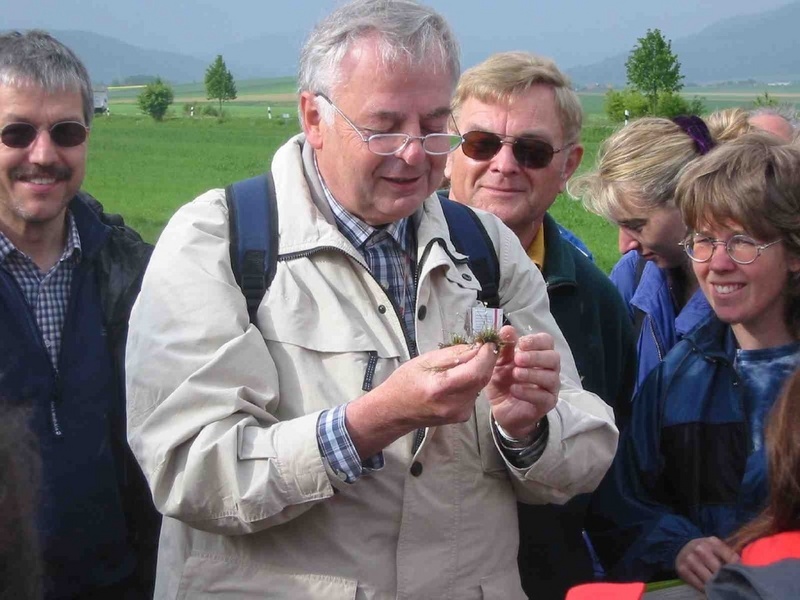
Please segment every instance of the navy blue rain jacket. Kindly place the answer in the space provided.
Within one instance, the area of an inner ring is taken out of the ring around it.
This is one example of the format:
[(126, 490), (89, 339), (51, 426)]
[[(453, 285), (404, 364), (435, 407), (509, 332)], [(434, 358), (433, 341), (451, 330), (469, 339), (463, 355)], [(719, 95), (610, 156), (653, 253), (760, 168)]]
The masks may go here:
[[(661, 364), (651, 374), (634, 400), (631, 423), (621, 440), (617, 455), (608, 474), (594, 495), (588, 527), (593, 543), (612, 580), (650, 580), (674, 577), (674, 563), (680, 549), (692, 539), (711, 536), (723, 538), (756, 515), (767, 495), (766, 459), (763, 448), (755, 452), (745, 409), (745, 392), (733, 367), (735, 345), (731, 329), (712, 315), (674, 347)], [(774, 402), (775, 398), (758, 398), (756, 402)]]
[(30, 423), (41, 453), (42, 473), (37, 523), (44, 562), (46, 598), (73, 597), (142, 573), (144, 590), (150, 585), (159, 522), (143, 478), (126, 443), (124, 380), (122, 365), (129, 312), (139, 287), (152, 248), (121, 227), (111, 227), (101, 221), (99, 203), (81, 193), (69, 203), (81, 240), (81, 262), (75, 267), (67, 312), (63, 328), (58, 373), (51, 365), (36, 319), (15, 279), (0, 268), (0, 393), (7, 402), (24, 405), (30, 410)]

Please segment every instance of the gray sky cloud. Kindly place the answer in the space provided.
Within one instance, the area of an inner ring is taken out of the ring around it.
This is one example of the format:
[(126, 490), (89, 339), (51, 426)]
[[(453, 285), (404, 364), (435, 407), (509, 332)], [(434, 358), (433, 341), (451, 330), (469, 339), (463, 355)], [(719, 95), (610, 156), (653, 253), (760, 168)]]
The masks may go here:
[[(694, 33), (723, 18), (768, 10), (789, 3), (785, 0), (706, 0), (702, 3), (695, 0), (607, 0), (600, 2), (585, 0), (534, 1), (528, 0), (429, 0), (429, 4), (444, 14), (452, 24), (466, 49), (473, 40), (491, 41), (493, 51), (524, 48), (552, 56), (563, 68), (593, 62), (620, 51), (629, 50), (646, 29), (659, 27), (671, 40)], [(295, 0), (275, 2), (268, 0), (183, 0), (177, 3), (166, 0), (140, 0), (136, 2), (117, 0), (34, 0), (30, 2), (6, 2), (0, 28), (33, 28), (94, 31), (141, 47), (175, 51), (202, 57), (212, 56), (227, 45), (267, 33), (307, 32), (314, 23), (340, 3), (333, 0)]]

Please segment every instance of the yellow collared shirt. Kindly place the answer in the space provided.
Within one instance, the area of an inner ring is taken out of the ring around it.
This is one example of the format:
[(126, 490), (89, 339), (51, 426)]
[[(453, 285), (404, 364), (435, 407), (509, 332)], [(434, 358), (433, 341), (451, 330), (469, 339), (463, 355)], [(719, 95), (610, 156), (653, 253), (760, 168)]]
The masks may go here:
[(544, 228), (542, 225), (538, 231), (534, 239), (526, 251), (528, 256), (536, 265), (541, 271), (545, 260), (545, 251)]

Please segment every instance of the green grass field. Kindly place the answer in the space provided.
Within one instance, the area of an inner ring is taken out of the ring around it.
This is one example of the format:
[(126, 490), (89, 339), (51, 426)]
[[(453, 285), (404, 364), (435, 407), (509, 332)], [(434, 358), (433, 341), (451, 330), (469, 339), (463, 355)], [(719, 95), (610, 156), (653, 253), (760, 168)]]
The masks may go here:
[(262, 118), (236, 117), (220, 123), (215, 118), (169, 119), (158, 124), (148, 117), (130, 117), (114, 115), (96, 118), (92, 128), (86, 181), (83, 187), (103, 202), (109, 210), (123, 214), (128, 222), (150, 241), (155, 241), (167, 220), (178, 207), (205, 191), (266, 170), (276, 149), (299, 129), (296, 122), (282, 124)]
[[(183, 110), (183, 104), (195, 104), (197, 116), (200, 105), (214, 103), (206, 100), (202, 83), (175, 86), (175, 102), (163, 122), (157, 123), (139, 111), (135, 101), (142, 88), (113, 88), (109, 90), (111, 115), (96, 118), (92, 128), (87, 175), (84, 188), (103, 202), (108, 210), (119, 213), (148, 240), (155, 241), (169, 218), (178, 207), (205, 191), (267, 170), (275, 149), (299, 130), (296, 116), (295, 83), (292, 78), (237, 82), (239, 99), (224, 104), (225, 118), (221, 121), (212, 117), (189, 117)], [(608, 272), (618, 258), (616, 228), (584, 210), (580, 203), (561, 195), (551, 210), (557, 220), (580, 236), (591, 249), (599, 266)], [(603, 93), (580, 95), (586, 115), (583, 140), (586, 151), (580, 171), (593, 168), (598, 145), (614, 130), (603, 114)], [(710, 91), (704, 88), (687, 94), (704, 96), (709, 110), (730, 106), (746, 106), (764, 90)], [(800, 95), (792, 88), (785, 96), (796, 102)], [(273, 119), (267, 120), (267, 106), (271, 106)]]

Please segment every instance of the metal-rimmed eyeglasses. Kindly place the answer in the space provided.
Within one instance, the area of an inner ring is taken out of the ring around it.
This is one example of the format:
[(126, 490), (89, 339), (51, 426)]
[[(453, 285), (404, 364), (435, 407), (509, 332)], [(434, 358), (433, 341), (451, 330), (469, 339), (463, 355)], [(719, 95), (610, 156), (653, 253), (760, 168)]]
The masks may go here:
[(680, 242), (689, 258), (695, 262), (702, 263), (710, 261), (717, 246), (722, 245), (731, 259), (738, 264), (745, 265), (753, 263), (761, 254), (764, 250), (782, 241), (778, 239), (768, 243), (760, 244), (748, 236), (741, 234), (734, 235), (727, 240), (719, 240), (700, 234), (695, 233), (689, 235), (686, 239)]
[(42, 131), (47, 130), (53, 143), (57, 146), (67, 148), (78, 146), (86, 140), (89, 130), (84, 124), (76, 121), (63, 121), (44, 128), (38, 128), (30, 123), (22, 122), (15, 122), (7, 124), (0, 129), (0, 142), (7, 147), (17, 149), (24, 149), (30, 146)]
[(403, 151), (412, 140), (419, 140), (424, 151), (430, 155), (446, 155), (457, 149), (462, 142), (461, 136), (457, 134), (439, 133), (432, 133), (422, 136), (418, 136), (402, 133), (379, 133), (367, 135), (346, 116), (325, 94), (317, 93), (316, 96), (326, 101), (348, 124), (358, 135), (372, 153), (382, 156), (390, 156)]

